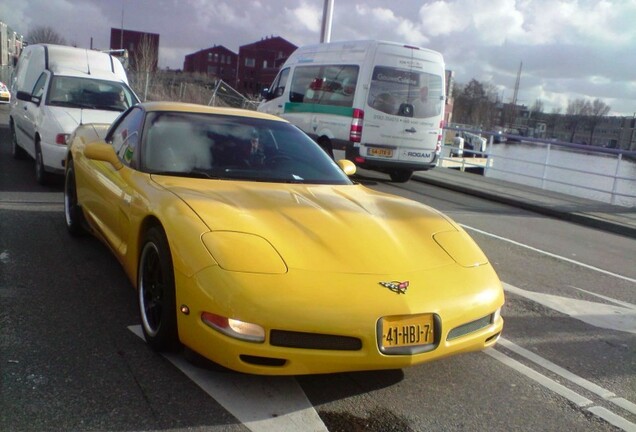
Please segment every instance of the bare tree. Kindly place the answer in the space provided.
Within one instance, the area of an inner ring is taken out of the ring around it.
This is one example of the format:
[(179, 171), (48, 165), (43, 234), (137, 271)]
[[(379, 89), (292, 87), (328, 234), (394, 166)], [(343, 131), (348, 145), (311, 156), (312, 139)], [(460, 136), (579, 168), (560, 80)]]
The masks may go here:
[(473, 78), (467, 85), (454, 87), (454, 96), (455, 100), (454, 105), (453, 116), (460, 123), (464, 123), (487, 128), (491, 128), (494, 115), (495, 105), (494, 101), (496, 93), (493, 86), (488, 83), (481, 83)]
[(66, 41), (62, 36), (49, 26), (36, 26), (28, 33), (27, 40), (30, 44), (42, 43), (46, 43), (62, 45), (66, 45)]
[(144, 34), (140, 40), (140, 42), (135, 46), (135, 50), (132, 56), (131, 67), (138, 77), (139, 90), (143, 89), (144, 97), (143, 96), (144, 101), (147, 100), (148, 91), (150, 83), (151, 74), (156, 71), (158, 62), (158, 48), (151, 38)]
[(570, 142), (574, 142), (574, 140), (577, 128), (591, 112), (591, 104), (588, 100), (582, 99), (576, 99), (572, 101), (568, 101), (568, 104), (566, 112), (568, 126), (571, 130)]
[(544, 109), (544, 104), (542, 100), (540, 99), (536, 99), (530, 110), (533, 113), (543, 113)]
[(590, 144), (593, 145), (593, 139), (595, 131), (598, 125), (602, 120), (610, 111), (611, 107), (598, 98), (592, 102), (590, 107), (590, 111), (588, 115), (587, 123), (590, 128)]

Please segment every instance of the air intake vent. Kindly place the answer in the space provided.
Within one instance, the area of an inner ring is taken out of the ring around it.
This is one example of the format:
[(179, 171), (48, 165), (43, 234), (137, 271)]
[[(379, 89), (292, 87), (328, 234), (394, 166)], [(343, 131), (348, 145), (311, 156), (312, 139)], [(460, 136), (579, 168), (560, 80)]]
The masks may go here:
[(465, 335), (481, 329), (490, 325), (491, 321), (492, 315), (487, 315), (487, 316), (465, 324), (455, 328), (450, 331), (448, 335), (447, 340), (451, 340)]
[(332, 335), (299, 332), (278, 330), (271, 330), (269, 343), (274, 346), (308, 349), (331, 350), (356, 351), (362, 349), (362, 343), (360, 339), (352, 337)]

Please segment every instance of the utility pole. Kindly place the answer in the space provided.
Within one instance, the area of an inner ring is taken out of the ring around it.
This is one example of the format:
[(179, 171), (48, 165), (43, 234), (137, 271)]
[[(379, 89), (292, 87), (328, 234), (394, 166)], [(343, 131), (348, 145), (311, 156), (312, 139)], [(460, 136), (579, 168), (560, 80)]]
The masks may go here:
[(321, 36), (320, 43), (329, 43), (331, 38), (331, 31), (333, 14), (334, 2), (336, 0), (325, 0), (324, 2), (323, 15), (321, 27)]
[(122, 0), (122, 10), (121, 19), (120, 38), (120, 49), (123, 49), (123, 34), (124, 28), (123, 30), (124, 24), (124, 0)]

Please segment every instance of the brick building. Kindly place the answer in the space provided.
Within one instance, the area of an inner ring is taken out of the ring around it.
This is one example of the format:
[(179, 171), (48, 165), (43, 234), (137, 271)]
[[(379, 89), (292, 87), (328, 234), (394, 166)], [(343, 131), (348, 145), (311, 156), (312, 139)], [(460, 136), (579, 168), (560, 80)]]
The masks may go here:
[(239, 49), (238, 71), (235, 89), (244, 94), (258, 95), (262, 89), (268, 87), (276, 76), (280, 68), (291, 54), (297, 49), (297, 46), (286, 40), (278, 36), (274, 37), (265, 37), (260, 41), (241, 46)]
[[(150, 71), (154, 71), (157, 69), (159, 52), (159, 34), (151, 33), (115, 28), (111, 28), (110, 45), (110, 49), (124, 49), (128, 50), (129, 66), (131, 70), (136, 71), (140, 68), (145, 70), (147, 65)], [(147, 63), (142, 65), (137, 63)]]
[(215, 46), (192, 53), (185, 56), (184, 64), (183, 68), (184, 72), (195, 73), (201, 73), (217, 77), (228, 83), (231, 87), (236, 87), (238, 55), (232, 51), (221, 45)]

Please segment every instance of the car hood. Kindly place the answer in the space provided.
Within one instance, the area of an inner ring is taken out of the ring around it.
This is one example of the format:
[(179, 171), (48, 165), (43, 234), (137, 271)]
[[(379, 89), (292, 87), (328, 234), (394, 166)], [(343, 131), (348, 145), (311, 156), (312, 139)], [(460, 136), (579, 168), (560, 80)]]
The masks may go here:
[(121, 113), (118, 111), (105, 110), (85, 109), (49, 106), (48, 109), (51, 116), (55, 119), (63, 133), (72, 133), (78, 125), (90, 123), (112, 123)]
[(230, 231), (254, 234), (267, 240), (278, 252), (289, 268), (308, 270), (376, 274), (402, 273), (433, 268), (453, 263), (453, 259), (433, 239), (433, 234), (444, 231), (456, 231), (455, 227), (440, 213), (422, 204), (402, 198), (379, 193), (359, 185), (344, 186), (281, 184), (172, 178), (153, 175), (155, 180), (184, 200), (212, 231)]

